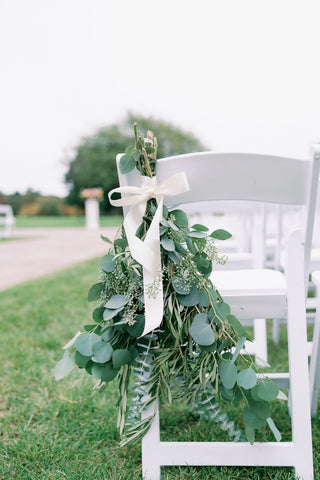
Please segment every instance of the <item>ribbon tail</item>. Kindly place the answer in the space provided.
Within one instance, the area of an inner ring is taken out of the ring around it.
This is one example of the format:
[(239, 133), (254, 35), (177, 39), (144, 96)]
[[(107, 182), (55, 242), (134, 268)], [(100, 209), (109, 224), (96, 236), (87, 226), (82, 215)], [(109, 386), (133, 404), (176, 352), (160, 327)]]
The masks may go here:
[(152, 272), (146, 268), (143, 268), (144, 295), (145, 309), (145, 326), (142, 335), (143, 336), (155, 329), (161, 324), (163, 317), (163, 285), (162, 280), (161, 257), (160, 242), (159, 223), (162, 217), (163, 201), (161, 198), (144, 242), (153, 251), (153, 267)]

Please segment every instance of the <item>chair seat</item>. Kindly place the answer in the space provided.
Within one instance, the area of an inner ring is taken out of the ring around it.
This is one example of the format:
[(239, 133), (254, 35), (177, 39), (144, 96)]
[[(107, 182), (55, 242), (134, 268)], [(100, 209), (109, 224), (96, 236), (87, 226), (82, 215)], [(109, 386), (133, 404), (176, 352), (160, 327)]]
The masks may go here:
[(286, 280), (284, 276), (281, 272), (269, 269), (252, 269), (250, 270), (241, 270), (213, 271), (211, 275), (211, 280), (218, 290), (226, 303), (230, 305), (233, 314), (240, 319), (269, 318), (282, 318), (286, 316), (286, 309), (287, 303), (286, 299), (287, 291)]

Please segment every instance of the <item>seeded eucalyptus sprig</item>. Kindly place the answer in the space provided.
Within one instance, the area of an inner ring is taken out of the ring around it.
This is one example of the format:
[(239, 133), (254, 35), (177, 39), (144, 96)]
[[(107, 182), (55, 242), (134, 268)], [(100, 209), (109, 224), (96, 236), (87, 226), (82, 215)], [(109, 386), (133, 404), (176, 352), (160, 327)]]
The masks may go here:
[[(206, 226), (199, 224), (189, 225), (187, 214), (181, 209), (169, 210), (163, 206), (163, 217), (160, 223), (160, 238), (162, 271), (158, 278), (143, 292), (142, 267), (131, 256), (124, 228), (120, 229), (118, 238), (112, 243), (109, 251), (100, 261), (99, 281), (90, 288), (87, 299), (98, 303), (92, 314), (93, 323), (84, 326), (84, 333), (70, 341), (63, 358), (56, 367), (56, 378), (61, 378), (73, 368), (70, 352), (76, 365), (97, 379), (100, 387), (117, 378), (118, 383), (118, 426), (123, 444), (139, 439), (150, 426), (152, 415), (141, 421), (141, 412), (155, 400), (171, 403), (174, 398), (182, 399), (202, 417), (219, 422), (222, 429), (228, 431), (230, 437), (239, 440), (243, 436), (222, 410), (225, 403), (242, 404), (246, 438), (253, 444), (256, 431), (268, 425), (278, 442), (282, 438), (271, 417), (270, 403), (279, 395), (279, 387), (266, 377), (257, 376), (257, 368), (251, 357), (242, 354), (245, 342), (251, 338), (240, 322), (232, 313), (212, 282), (214, 263), (223, 264), (227, 259), (217, 253), (215, 239), (226, 240), (232, 235), (221, 228), (210, 233)], [(120, 170), (124, 175), (136, 167), (142, 175), (153, 177), (156, 173), (157, 140), (149, 130), (146, 136), (139, 135), (136, 123), (134, 127), (135, 144), (127, 148), (120, 161)], [(160, 329), (142, 337), (145, 322), (144, 309), (144, 295), (155, 295), (161, 280), (163, 284), (164, 317)], [(156, 199), (150, 199), (147, 204), (145, 215), (137, 233), (140, 238), (144, 238), (157, 207)], [(130, 377), (133, 382), (130, 388)]]

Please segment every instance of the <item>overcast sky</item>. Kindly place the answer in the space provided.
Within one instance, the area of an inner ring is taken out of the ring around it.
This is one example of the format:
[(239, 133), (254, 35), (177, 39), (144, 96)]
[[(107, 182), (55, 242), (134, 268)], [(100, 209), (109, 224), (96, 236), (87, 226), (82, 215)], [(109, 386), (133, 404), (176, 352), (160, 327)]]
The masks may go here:
[(66, 169), (64, 161), (82, 136), (92, 133), (99, 127), (122, 120), (128, 110), (142, 114), (153, 115), (194, 133), (212, 149), (252, 151), (308, 156), (310, 144), (320, 141), (320, 39), (319, 24), (320, 2), (304, 0), (157, 0), (0, 0), (0, 191), (10, 193), (30, 187), (46, 194), (64, 195), (63, 175)]

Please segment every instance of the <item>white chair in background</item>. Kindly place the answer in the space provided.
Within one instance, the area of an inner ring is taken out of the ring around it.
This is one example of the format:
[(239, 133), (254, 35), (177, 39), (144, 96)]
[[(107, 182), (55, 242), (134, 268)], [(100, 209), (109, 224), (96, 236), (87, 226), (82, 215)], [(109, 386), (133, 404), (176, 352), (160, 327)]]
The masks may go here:
[[(226, 302), (231, 306), (233, 312), (239, 319), (268, 318), (281, 318), (287, 316), (288, 334), (289, 374), (275, 374), (272, 378), (283, 388), (290, 387), (290, 396), (292, 431), (292, 441), (287, 442), (243, 443), (221, 442), (160, 442), (159, 409), (155, 416), (150, 429), (144, 437), (142, 443), (142, 453), (143, 473), (145, 480), (160, 480), (160, 465), (192, 465), (293, 466), (302, 480), (311, 480), (313, 476), (312, 448), (305, 307), (305, 289), (311, 243), (319, 168), (320, 155), (314, 154), (310, 160), (304, 160), (265, 155), (205, 152), (160, 159), (157, 168), (157, 177), (160, 182), (174, 174), (182, 171), (186, 173), (190, 186), (190, 191), (179, 196), (164, 198), (168, 206), (222, 200), (264, 202), (277, 204), (292, 204), (307, 211), (306, 222), (300, 229), (291, 235), (288, 244), (288, 266), (285, 277), (280, 271), (264, 269), (232, 272), (228, 271), (215, 272), (212, 279)], [(119, 174), (120, 186), (140, 184), (139, 174), (135, 171), (127, 175)], [(155, 405), (150, 405), (147, 411), (143, 412), (144, 417), (151, 415)]]
[(0, 226), (3, 225), (4, 229), (0, 228), (0, 238), (2, 237), (6, 238), (10, 238), (12, 235), (15, 224), (15, 219), (11, 205), (0, 205)]

